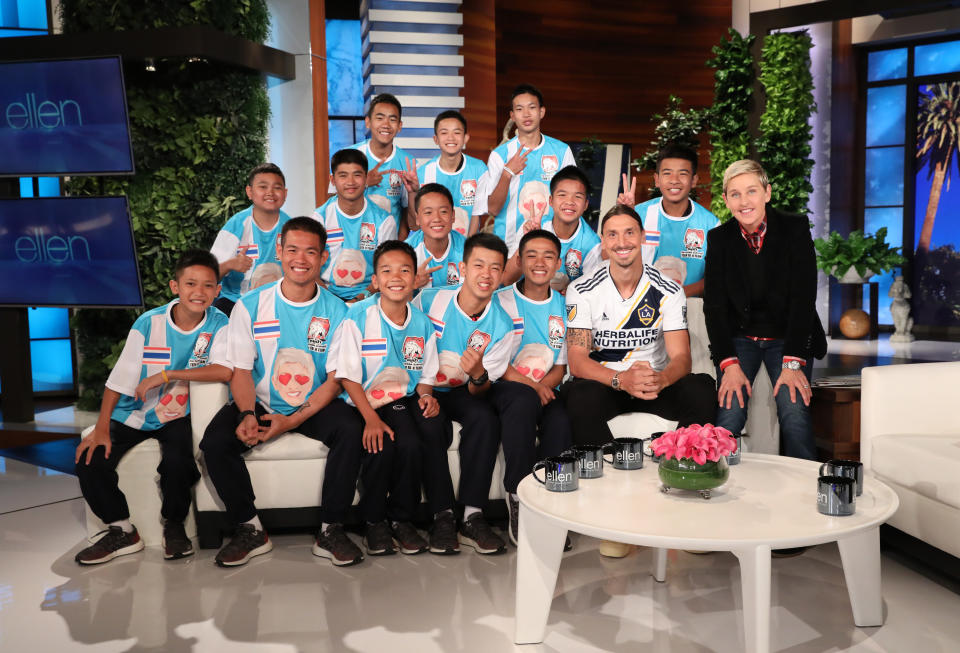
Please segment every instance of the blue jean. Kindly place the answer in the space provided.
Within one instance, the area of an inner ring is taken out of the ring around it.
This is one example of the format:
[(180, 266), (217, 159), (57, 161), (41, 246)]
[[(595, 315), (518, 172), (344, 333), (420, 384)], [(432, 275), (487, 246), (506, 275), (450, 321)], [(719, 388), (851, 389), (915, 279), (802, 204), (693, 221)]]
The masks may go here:
[[(782, 455), (812, 460), (817, 459), (810, 410), (797, 392), (796, 402), (791, 401), (789, 390), (786, 386), (780, 388), (775, 398), (780, 429), (780, 450)], [(742, 371), (752, 385), (762, 363), (766, 368), (774, 387), (782, 369), (783, 340), (756, 341), (745, 337), (739, 336), (734, 338), (734, 346)], [(744, 406), (740, 406), (737, 397), (733, 397), (730, 409), (720, 405), (717, 412), (717, 425), (726, 428), (736, 435), (741, 433), (747, 419), (747, 404), (748, 398), (744, 392)], [(812, 371), (812, 359), (808, 359), (802, 369), (809, 383)], [(718, 385), (723, 373), (717, 368)]]

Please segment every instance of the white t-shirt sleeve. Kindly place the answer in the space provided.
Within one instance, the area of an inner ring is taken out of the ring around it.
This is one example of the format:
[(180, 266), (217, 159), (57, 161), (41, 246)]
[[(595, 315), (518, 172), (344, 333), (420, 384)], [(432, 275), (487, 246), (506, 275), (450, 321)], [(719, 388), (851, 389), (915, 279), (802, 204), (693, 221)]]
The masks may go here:
[(233, 366), (229, 359), (228, 352), (229, 330), (229, 323), (219, 329), (213, 336), (213, 341), (210, 348), (209, 360), (209, 364), (217, 364), (232, 369)]
[(587, 253), (582, 266), (582, 275), (589, 275), (602, 263), (601, 250), (601, 245), (598, 243)]
[(352, 319), (343, 321), (335, 331), (330, 345), (331, 350), (327, 358), (327, 373), (336, 372), (336, 377), (363, 384), (363, 369), (362, 360), (360, 355), (362, 335), (356, 323)]
[(686, 299), (685, 294), (681, 288), (678, 292), (667, 294), (664, 300), (663, 307), (663, 330), (664, 332), (688, 329), (686, 310)]
[(483, 356), (483, 365), (489, 376), (491, 382), (495, 381), (502, 377), (506, 370), (510, 362), (512, 353), (517, 343), (517, 336), (510, 332), (503, 338), (488, 347)]
[(247, 370), (252, 370), (257, 356), (257, 347), (253, 335), (251, 318), (244, 303), (237, 302), (232, 310), (229, 323), (227, 327), (227, 359), (231, 368), (237, 368)]
[(105, 384), (107, 388), (124, 395), (134, 396), (135, 390), (140, 381), (143, 351), (145, 340), (144, 334), (135, 328), (130, 330), (121, 353)]
[(563, 160), (560, 166), (561, 169), (567, 166), (572, 165), (576, 166), (576, 161), (571, 149), (568, 145), (566, 149), (563, 156)]
[(565, 297), (565, 307), (567, 315), (567, 329), (588, 329), (592, 331), (593, 327), (591, 309), (588, 301), (577, 290), (572, 283), (567, 289), (567, 293)]
[(488, 159), (487, 166), (487, 171), (482, 175), (478, 185), (478, 191), (474, 206), (473, 215), (480, 215), (489, 213), (488, 204), (489, 195), (491, 194), (499, 182), (505, 163), (498, 152), (492, 151)]
[(383, 242), (397, 238), (398, 232), (397, 220), (391, 215), (391, 216), (382, 222), (379, 232), (378, 244), (382, 244)]
[(436, 384), (436, 376), (439, 366), (439, 360), (436, 342), (437, 340), (435, 333), (427, 338), (424, 349), (424, 365), (419, 382), (425, 384), (432, 386)]
[(218, 232), (213, 245), (210, 251), (216, 258), (219, 263), (223, 263), (236, 256), (240, 241), (237, 235), (223, 229)]

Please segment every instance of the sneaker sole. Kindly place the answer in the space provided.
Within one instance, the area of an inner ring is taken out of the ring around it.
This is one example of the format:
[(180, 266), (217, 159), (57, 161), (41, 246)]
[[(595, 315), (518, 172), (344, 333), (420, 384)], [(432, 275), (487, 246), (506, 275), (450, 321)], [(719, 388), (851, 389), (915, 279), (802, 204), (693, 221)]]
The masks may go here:
[(395, 537), (393, 541), (397, 550), (401, 553), (405, 555), (417, 555), (426, 552), (428, 547), (424, 546), (415, 549), (405, 548)]
[(117, 550), (101, 558), (94, 560), (83, 560), (75, 558), (76, 562), (83, 565), (93, 565), (105, 563), (117, 557), (138, 552), (144, 549), (145, 545), (141, 538), (137, 543), (128, 546)]
[(391, 548), (389, 549), (384, 549), (374, 550), (365, 544), (364, 547), (366, 551), (369, 556), (377, 557), (393, 555), (396, 553), (396, 549)]
[(166, 540), (162, 538), (162, 546), (164, 550), (164, 559), (169, 560), (174, 560), (179, 559), (193, 555), (195, 552), (191, 542), (191, 548), (185, 551), (173, 553), (166, 553)]
[(221, 567), (230, 567), (241, 566), (247, 563), (252, 558), (272, 551), (273, 547), (272, 541), (268, 539), (266, 543), (252, 550), (242, 559), (236, 561), (226, 562), (218, 559), (214, 560), (216, 564)]
[(458, 534), (458, 539), (460, 543), (471, 547), (478, 553), (484, 555), (494, 555), (501, 554), (506, 552), (506, 547), (505, 545), (500, 548), (494, 549), (488, 549), (481, 546), (474, 540), (461, 534)]
[(460, 553), (459, 545), (457, 548), (450, 549), (446, 549), (437, 547), (429, 547), (428, 551), (432, 554), (439, 555), (446, 555), (444, 556), (456, 555)]
[(352, 566), (360, 563), (363, 559), (362, 555), (358, 558), (351, 560), (339, 560), (329, 551), (320, 547), (315, 542), (312, 548), (312, 554), (315, 556), (328, 559), (336, 566)]

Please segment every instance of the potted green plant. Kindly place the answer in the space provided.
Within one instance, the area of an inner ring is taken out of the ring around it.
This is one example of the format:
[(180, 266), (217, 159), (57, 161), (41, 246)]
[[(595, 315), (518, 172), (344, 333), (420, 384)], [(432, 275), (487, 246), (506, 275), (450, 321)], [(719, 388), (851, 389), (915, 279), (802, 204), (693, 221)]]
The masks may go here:
[(874, 234), (866, 234), (861, 230), (853, 231), (845, 238), (835, 231), (830, 234), (828, 238), (818, 238), (813, 241), (817, 252), (817, 267), (838, 279), (839, 283), (862, 283), (875, 274), (885, 272), (903, 264), (905, 260), (899, 253), (899, 248), (890, 247), (886, 240), (887, 228), (883, 227)]

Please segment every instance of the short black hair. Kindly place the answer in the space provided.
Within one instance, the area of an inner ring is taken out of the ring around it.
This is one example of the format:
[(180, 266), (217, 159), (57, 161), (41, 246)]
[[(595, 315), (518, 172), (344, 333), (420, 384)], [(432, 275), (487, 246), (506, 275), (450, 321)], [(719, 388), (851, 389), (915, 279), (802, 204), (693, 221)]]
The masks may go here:
[(394, 106), (398, 112), (398, 118), (402, 118), (402, 107), (397, 97), (389, 93), (382, 93), (375, 96), (371, 101), (366, 116), (368, 118), (372, 118), (374, 109), (377, 104), (384, 103)]
[(670, 143), (660, 150), (657, 157), (656, 166), (656, 171), (659, 173), (662, 161), (669, 158), (688, 160), (692, 166), (692, 173), (697, 175), (698, 163), (697, 153), (692, 149), (686, 146), (675, 143)]
[(440, 122), (447, 119), (456, 119), (462, 124), (464, 132), (467, 133), (467, 120), (462, 114), (462, 113), (456, 110), (445, 110), (436, 116), (434, 123), (434, 132), (436, 133)]
[(248, 173), (247, 186), (252, 186), (255, 177), (259, 174), (274, 174), (279, 176), (285, 185), (285, 177), (282, 171), (275, 163), (265, 162), (256, 166)]
[(522, 256), (525, 245), (530, 241), (537, 238), (545, 239), (551, 242), (556, 248), (558, 257), (560, 256), (562, 249), (562, 244), (558, 237), (553, 233), (544, 229), (535, 229), (524, 234), (519, 243), (518, 250)]
[(453, 207), (453, 198), (450, 190), (441, 184), (437, 183), (427, 183), (422, 186), (415, 195), (414, 204), (415, 211), (419, 210), (421, 198), (427, 194), (436, 193), (443, 195), (451, 205), (451, 210)]
[(539, 89), (533, 85), (528, 83), (522, 83), (515, 87), (511, 93), (510, 100), (511, 98), (511, 108), (514, 99), (518, 96), (524, 94), (530, 94), (537, 98), (538, 102), (541, 107), (544, 106), (543, 96)]
[(366, 155), (362, 152), (353, 148), (345, 148), (336, 152), (331, 159), (331, 174), (335, 173), (338, 166), (344, 164), (355, 164), (360, 165), (365, 173), (368, 172), (368, 163)]
[(216, 258), (211, 252), (195, 248), (192, 248), (185, 251), (178, 260), (174, 269), (174, 279), (178, 280), (186, 268), (193, 266), (201, 266), (206, 267), (213, 271), (215, 278), (219, 281), (220, 277), (219, 264)]
[(553, 194), (557, 186), (561, 181), (568, 180), (574, 180), (580, 182), (584, 187), (587, 195), (589, 196), (591, 192), (591, 184), (585, 173), (576, 166), (571, 164), (558, 171), (550, 181), (550, 193)]
[(320, 237), (320, 246), (321, 250), (326, 246), (327, 234), (323, 224), (311, 217), (301, 216), (290, 219), (286, 222), (282, 228), (280, 241), (282, 245), (285, 241), (286, 236), (289, 231), (302, 231), (314, 234)]
[(417, 267), (417, 256), (413, 247), (406, 242), (394, 239), (385, 241), (376, 248), (373, 255), (373, 272), (376, 273), (378, 261), (382, 255), (392, 251), (401, 251), (409, 256), (415, 270)]
[(634, 208), (628, 205), (618, 203), (608, 210), (600, 220), (598, 226), (598, 233), (602, 234), (602, 228), (607, 219), (619, 215), (625, 215), (632, 218), (637, 221), (642, 231), (644, 231), (642, 219), (641, 218)]
[(462, 261), (467, 263), (474, 248), (482, 248), (497, 252), (502, 254), (504, 265), (508, 258), (508, 250), (506, 245), (502, 239), (495, 235), (483, 232), (479, 232), (466, 239), (464, 244)]

